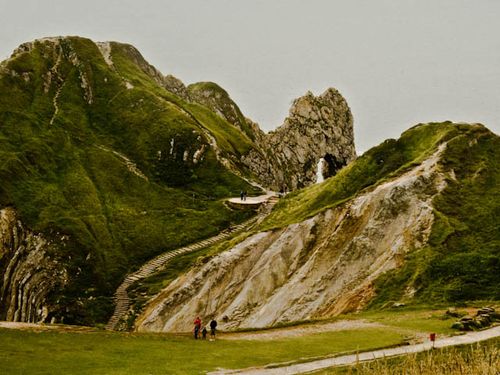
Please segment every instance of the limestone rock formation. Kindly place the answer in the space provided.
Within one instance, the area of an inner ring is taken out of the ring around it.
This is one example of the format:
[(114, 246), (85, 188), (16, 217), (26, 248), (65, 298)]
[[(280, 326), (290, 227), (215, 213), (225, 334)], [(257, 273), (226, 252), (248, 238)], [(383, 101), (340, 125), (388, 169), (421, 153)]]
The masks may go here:
[(209, 108), (230, 123), (236, 126), (253, 140), (256, 145), (247, 154), (242, 156), (242, 161), (260, 183), (275, 190), (293, 190), (304, 187), (316, 182), (317, 163), (321, 159), (325, 159), (324, 177), (330, 177), (356, 157), (355, 152), (353, 130), (353, 118), (346, 101), (336, 89), (330, 88), (317, 97), (310, 92), (294, 101), (284, 124), (266, 135), (255, 122), (245, 117), (226, 91), (213, 82), (201, 82), (188, 86), (189, 99)]
[(304, 96), (295, 100), (283, 125), (266, 135), (259, 144), (261, 148), (252, 150), (244, 157), (243, 161), (264, 184), (278, 190), (293, 190), (307, 186), (315, 182), (318, 161), (322, 158), (326, 161), (326, 167), (323, 173), (326, 178), (332, 176), (356, 157), (355, 152), (353, 130), (353, 118), (347, 103), (340, 93), (336, 89), (330, 88), (320, 95), (315, 97), (310, 91)]
[(53, 308), (57, 309), (48, 298), (51, 292), (60, 288), (67, 284), (68, 278), (67, 272), (60, 262), (53, 256), (59, 246), (64, 246), (64, 235), (60, 243), (56, 244), (43, 236), (32, 231), (25, 227), (18, 217), (16, 211), (12, 208), (5, 208), (0, 210), (0, 269), (2, 277), (0, 281), (0, 320), (27, 322), (43, 322), (49, 320)]
[[(221, 320), (221, 329), (268, 327), (280, 323), (332, 316), (339, 313), (361, 309), (373, 295), (372, 283), (381, 274), (400, 265), (406, 252), (421, 247), (427, 242), (434, 218), (432, 200), (446, 185), (445, 176), (438, 168), (441, 154), (445, 147), (444, 143), (432, 156), (402, 175), (380, 185), (333, 209), (329, 209), (309, 219), (278, 230), (257, 233), (237, 245), (177, 279), (152, 300), (136, 323), (138, 331), (189, 331), (192, 316), (202, 316), (205, 320), (213, 316)], [(297, 104), (293, 113), (310, 113), (307, 105)]]

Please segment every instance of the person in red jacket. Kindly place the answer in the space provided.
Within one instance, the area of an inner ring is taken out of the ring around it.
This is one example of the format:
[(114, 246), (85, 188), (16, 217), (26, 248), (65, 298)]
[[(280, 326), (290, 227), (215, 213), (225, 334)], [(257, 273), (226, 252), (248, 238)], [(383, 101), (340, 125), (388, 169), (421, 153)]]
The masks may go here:
[(200, 318), (198, 316), (194, 321), (194, 338), (197, 339), (198, 339), (199, 334), (201, 329), (201, 325), (202, 323)]

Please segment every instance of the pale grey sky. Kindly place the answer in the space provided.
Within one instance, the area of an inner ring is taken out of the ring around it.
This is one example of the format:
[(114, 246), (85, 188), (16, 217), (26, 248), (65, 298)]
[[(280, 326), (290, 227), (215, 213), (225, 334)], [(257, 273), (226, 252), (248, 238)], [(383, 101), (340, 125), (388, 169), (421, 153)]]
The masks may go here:
[(166, 74), (173, 74), (187, 83), (212, 80), (225, 88), (247, 116), (258, 122), (264, 130), (270, 130), (281, 124), (293, 99), (310, 90), (318, 94), (333, 85), (345, 96), (353, 111), (357, 150), (361, 152), (389, 137), (395, 138), (408, 127), (420, 122), (448, 120), (484, 123), (498, 134), (500, 130), (500, 0), (383, 0), (379, 1), (289, 0), (139, 0), (0, 0), (0, 59), (6, 58), (20, 43), (44, 36), (65, 35), (81, 35), (97, 41), (113, 40), (134, 44), (147, 60)]

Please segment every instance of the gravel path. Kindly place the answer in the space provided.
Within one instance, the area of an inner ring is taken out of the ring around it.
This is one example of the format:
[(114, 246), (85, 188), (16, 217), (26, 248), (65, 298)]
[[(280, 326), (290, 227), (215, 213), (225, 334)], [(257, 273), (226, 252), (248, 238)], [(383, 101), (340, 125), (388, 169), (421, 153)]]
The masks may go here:
[[(359, 361), (368, 361), (388, 357), (397, 356), (426, 351), (432, 348), (431, 342), (427, 341), (425, 343), (372, 351), (364, 352), (358, 354), (346, 355), (287, 366), (278, 368), (256, 368), (236, 370), (222, 370), (208, 373), (212, 375), (240, 374), (251, 375), (286, 375), (307, 373), (331, 367), (348, 365), (353, 364)], [(458, 336), (448, 337), (436, 340), (435, 345), (436, 348), (442, 348), (452, 346), (475, 343), (500, 336), (500, 325), (483, 331), (473, 332)]]

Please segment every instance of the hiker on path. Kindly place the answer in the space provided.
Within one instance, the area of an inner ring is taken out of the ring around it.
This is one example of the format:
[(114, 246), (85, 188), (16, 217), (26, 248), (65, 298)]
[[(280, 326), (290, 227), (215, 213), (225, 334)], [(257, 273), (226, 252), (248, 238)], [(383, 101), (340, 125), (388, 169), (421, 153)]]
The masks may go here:
[(214, 319), (212, 319), (210, 323), (211, 335), (211, 340), (215, 340), (216, 330), (217, 325), (217, 321)]
[(202, 332), (202, 339), (204, 339), (205, 341), (207, 333), (207, 329), (206, 326), (204, 326)]
[(244, 199), (244, 191), (242, 191), (244, 190), (240, 191), (240, 198), (242, 202)]
[(244, 191), (243, 194), (243, 200), (246, 201), (247, 195), (247, 191)]
[(197, 317), (194, 322), (194, 338), (197, 339), (198, 339), (199, 334), (201, 327), (201, 319), (198, 317)]

